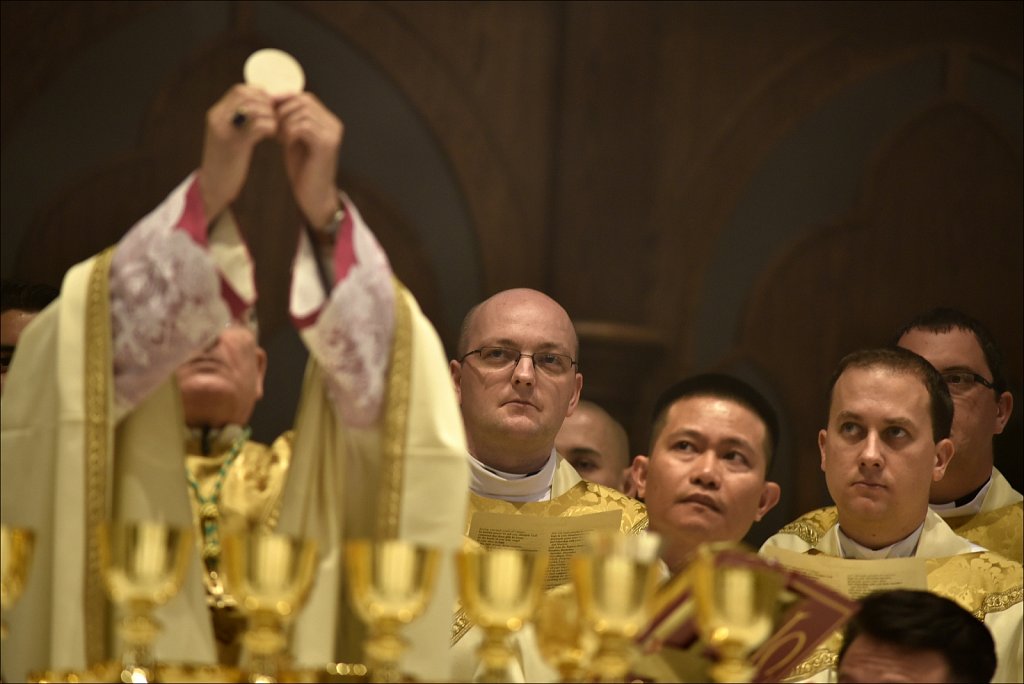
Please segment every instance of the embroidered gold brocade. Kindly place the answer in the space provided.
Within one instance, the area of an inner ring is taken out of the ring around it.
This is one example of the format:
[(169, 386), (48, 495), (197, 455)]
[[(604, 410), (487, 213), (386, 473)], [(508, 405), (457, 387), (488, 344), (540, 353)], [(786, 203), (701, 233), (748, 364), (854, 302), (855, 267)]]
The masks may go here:
[(109, 609), (104, 590), (97, 537), (99, 526), (106, 517), (108, 498), (107, 466), (110, 452), (111, 340), (109, 304), (109, 267), (115, 250), (111, 247), (97, 257), (89, 277), (86, 307), (85, 364), (85, 406), (86, 512), (86, 567), (84, 592), (85, 638), (86, 661), (90, 666), (102, 662), (106, 656), (108, 613)]
[(945, 519), (948, 525), (959, 535), (991, 551), (1002, 555), (1019, 563), (1024, 561), (1024, 545), (1022, 545), (1022, 526), (1024, 526), (1024, 501), (970, 516), (965, 516)]
[(468, 535), (473, 515), (477, 512), (486, 512), (554, 517), (577, 517), (607, 511), (621, 511), (620, 529), (623, 533), (636, 534), (647, 528), (649, 522), (646, 508), (644, 504), (607, 487), (586, 481), (580, 481), (567, 491), (549, 501), (517, 503), (483, 497), (470, 492), (466, 531)]
[(829, 529), (835, 525), (838, 519), (837, 508), (834, 506), (814, 510), (805, 514), (781, 528), (777, 534), (788, 534), (796, 536), (812, 547), (816, 545), (820, 539)]
[(404, 450), (409, 412), (410, 386), (412, 359), (412, 319), (404, 288), (397, 279), (393, 279), (395, 312), (394, 338), (389, 366), (389, 375), (384, 416), (381, 478), (378, 501), (378, 539), (393, 539), (398, 537), (401, 511), (401, 497), (404, 462)]

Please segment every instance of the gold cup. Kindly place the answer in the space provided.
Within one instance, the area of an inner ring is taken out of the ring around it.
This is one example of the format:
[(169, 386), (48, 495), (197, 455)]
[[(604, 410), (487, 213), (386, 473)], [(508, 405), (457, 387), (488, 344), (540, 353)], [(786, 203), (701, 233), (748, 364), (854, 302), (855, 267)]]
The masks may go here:
[(757, 670), (748, 660), (749, 655), (772, 634), (774, 614), (783, 581), (782, 576), (738, 563), (716, 563), (716, 554), (720, 551), (742, 551), (740, 546), (729, 544), (701, 545), (688, 567), (696, 605), (698, 630), (703, 641), (718, 653), (719, 659), (708, 670), (715, 682), (751, 682)]
[(571, 570), (584, 619), (600, 642), (591, 664), (592, 674), (601, 681), (624, 681), (635, 657), (634, 639), (649, 618), (649, 610), (660, 580), (658, 558), (659, 538), (656, 534), (627, 535), (611, 530), (590, 532), (583, 552), (571, 558)]
[(484, 630), (484, 639), (477, 653), (484, 667), (479, 682), (499, 682), (510, 681), (509, 670), (513, 655), (507, 640), (511, 634), (521, 629), (534, 613), (542, 596), (548, 563), (547, 554), (500, 548), (487, 551), (473, 550), (460, 551), (457, 555), (461, 601), (469, 617)]
[[(32, 560), (35, 538), (33, 532), (27, 529), (0, 525), (0, 605), (5, 613), (12, 608), (20, 597), (24, 590)], [(0, 620), (0, 638), (6, 639), (8, 634), (6, 622)]]
[(317, 550), (315, 541), (298, 539), (278, 534), (250, 531), (225, 534), (222, 540), (222, 561), (227, 592), (234, 596), (242, 613), (249, 619), (243, 643), (250, 656), (249, 682), (279, 682), (287, 644), (286, 627), (302, 607), (309, 593), (315, 572)]
[(571, 583), (550, 589), (542, 598), (534, 618), (540, 652), (545, 661), (559, 672), (561, 682), (574, 682), (583, 681), (589, 661), (596, 650), (596, 641), (592, 632), (586, 629), (575, 588)]
[(119, 634), (123, 643), (120, 679), (126, 682), (153, 681), (158, 671), (151, 647), (160, 630), (160, 624), (152, 615), (153, 610), (166, 602), (177, 593), (183, 580), (192, 548), (192, 534), (190, 530), (174, 528), (163, 523), (147, 521), (130, 523), (102, 523), (98, 537), (101, 566), (107, 592), (123, 613), (119, 628)]
[(371, 682), (397, 682), (402, 680), (399, 662), (407, 644), (400, 634), (401, 628), (421, 615), (428, 605), (435, 586), (440, 558), (439, 550), (425, 548), (400, 540), (386, 540), (378, 542), (362, 539), (349, 541), (346, 545), (346, 564), (348, 585), (357, 614), (368, 625), (369, 635), (364, 645), (364, 649)]

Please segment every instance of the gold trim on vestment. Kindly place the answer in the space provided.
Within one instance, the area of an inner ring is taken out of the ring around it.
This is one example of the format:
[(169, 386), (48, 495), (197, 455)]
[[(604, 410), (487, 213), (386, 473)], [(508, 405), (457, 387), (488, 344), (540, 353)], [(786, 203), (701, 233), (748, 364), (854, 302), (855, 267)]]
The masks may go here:
[(106, 517), (108, 488), (107, 477), (108, 458), (110, 453), (109, 432), (109, 404), (111, 361), (111, 342), (109, 300), (109, 269), (114, 250), (111, 246), (97, 257), (89, 277), (86, 308), (85, 365), (85, 394), (86, 524), (86, 563), (84, 583), (85, 646), (86, 660), (90, 667), (101, 662), (106, 658), (108, 604), (105, 597), (97, 536), (101, 524)]
[(629, 534), (636, 534), (647, 528), (649, 521), (644, 504), (607, 487), (586, 481), (580, 481), (562, 494), (548, 501), (530, 502), (512, 502), (480, 496), (471, 492), (469, 498), (469, 513), (467, 517), (466, 534), (468, 535), (472, 522), (472, 516), (477, 512), (489, 512), (513, 515), (517, 514), (550, 517), (572, 517), (583, 516), (610, 510), (621, 511), (620, 531)]
[(1000, 612), (1024, 600), (1024, 588), (1019, 564), (1002, 556), (988, 552), (975, 552), (948, 557), (926, 560), (929, 591), (953, 600), (983, 621), (988, 614)]
[(466, 612), (465, 608), (460, 605), (455, 613), (451, 629), (451, 646), (455, 646), (458, 641), (469, 631), (474, 624)]
[(1024, 501), (971, 515), (944, 518), (945, 522), (960, 536), (991, 551), (998, 553), (1018, 562), (1024, 560), (1021, 542), (1022, 519), (1024, 519)]
[(809, 545), (814, 547), (824, 534), (835, 525), (838, 519), (838, 513), (835, 505), (808, 512), (781, 528), (777, 534), (787, 534), (796, 536)]
[(381, 479), (378, 501), (378, 540), (398, 538), (401, 510), (401, 499), (407, 425), (409, 413), (410, 387), (412, 356), (412, 315), (405, 297), (405, 289), (397, 279), (393, 279), (395, 326), (389, 369), (389, 377), (384, 409)]
[(806, 678), (819, 673), (827, 669), (837, 669), (838, 665), (838, 652), (832, 652), (826, 647), (814, 651), (811, 656), (804, 660), (788, 673), (785, 679), (788, 681)]

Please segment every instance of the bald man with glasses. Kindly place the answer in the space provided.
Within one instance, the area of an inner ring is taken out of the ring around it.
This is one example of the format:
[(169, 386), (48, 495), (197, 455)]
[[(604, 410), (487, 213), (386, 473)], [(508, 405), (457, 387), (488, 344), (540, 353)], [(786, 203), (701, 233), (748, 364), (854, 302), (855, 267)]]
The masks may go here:
[[(619, 530), (629, 533), (637, 533), (648, 526), (645, 506), (608, 487), (583, 481), (571, 464), (558, 455), (553, 444), (564, 419), (577, 408), (583, 383), (578, 360), (578, 339), (568, 313), (556, 301), (539, 291), (521, 288), (500, 292), (471, 309), (462, 324), (457, 358), (450, 362), (450, 371), (464, 419), (471, 471), (468, 533), (478, 512), (572, 517), (609, 511), (619, 512)], [(479, 630), (472, 630), (464, 614), (457, 613), (453, 633), (453, 645), (456, 649), (456, 679), (474, 676), (474, 644), (479, 641)], [(541, 662), (531, 631), (521, 633), (519, 670), (508, 674), (515, 681), (553, 681), (558, 675)]]

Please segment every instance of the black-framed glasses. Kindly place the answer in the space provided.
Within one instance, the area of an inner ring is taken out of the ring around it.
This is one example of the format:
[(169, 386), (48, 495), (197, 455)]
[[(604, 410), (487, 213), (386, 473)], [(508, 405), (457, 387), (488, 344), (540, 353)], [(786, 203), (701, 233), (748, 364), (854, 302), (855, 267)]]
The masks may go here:
[(475, 354), (479, 355), (482, 364), (490, 369), (499, 370), (506, 370), (517, 366), (522, 357), (526, 356), (532, 359), (534, 367), (550, 375), (562, 375), (570, 371), (574, 365), (578, 366), (577, 361), (568, 355), (554, 352), (535, 352), (530, 355), (514, 349), (488, 346), (479, 348), (468, 352), (461, 358), (460, 363), (468, 357)]
[(951, 393), (965, 393), (974, 387), (976, 383), (980, 384), (989, 389), (994, 389), (993, 383), (976, 373), (968, 371), (949, 371), (951, 372), (941, 373), (942, 377)]

